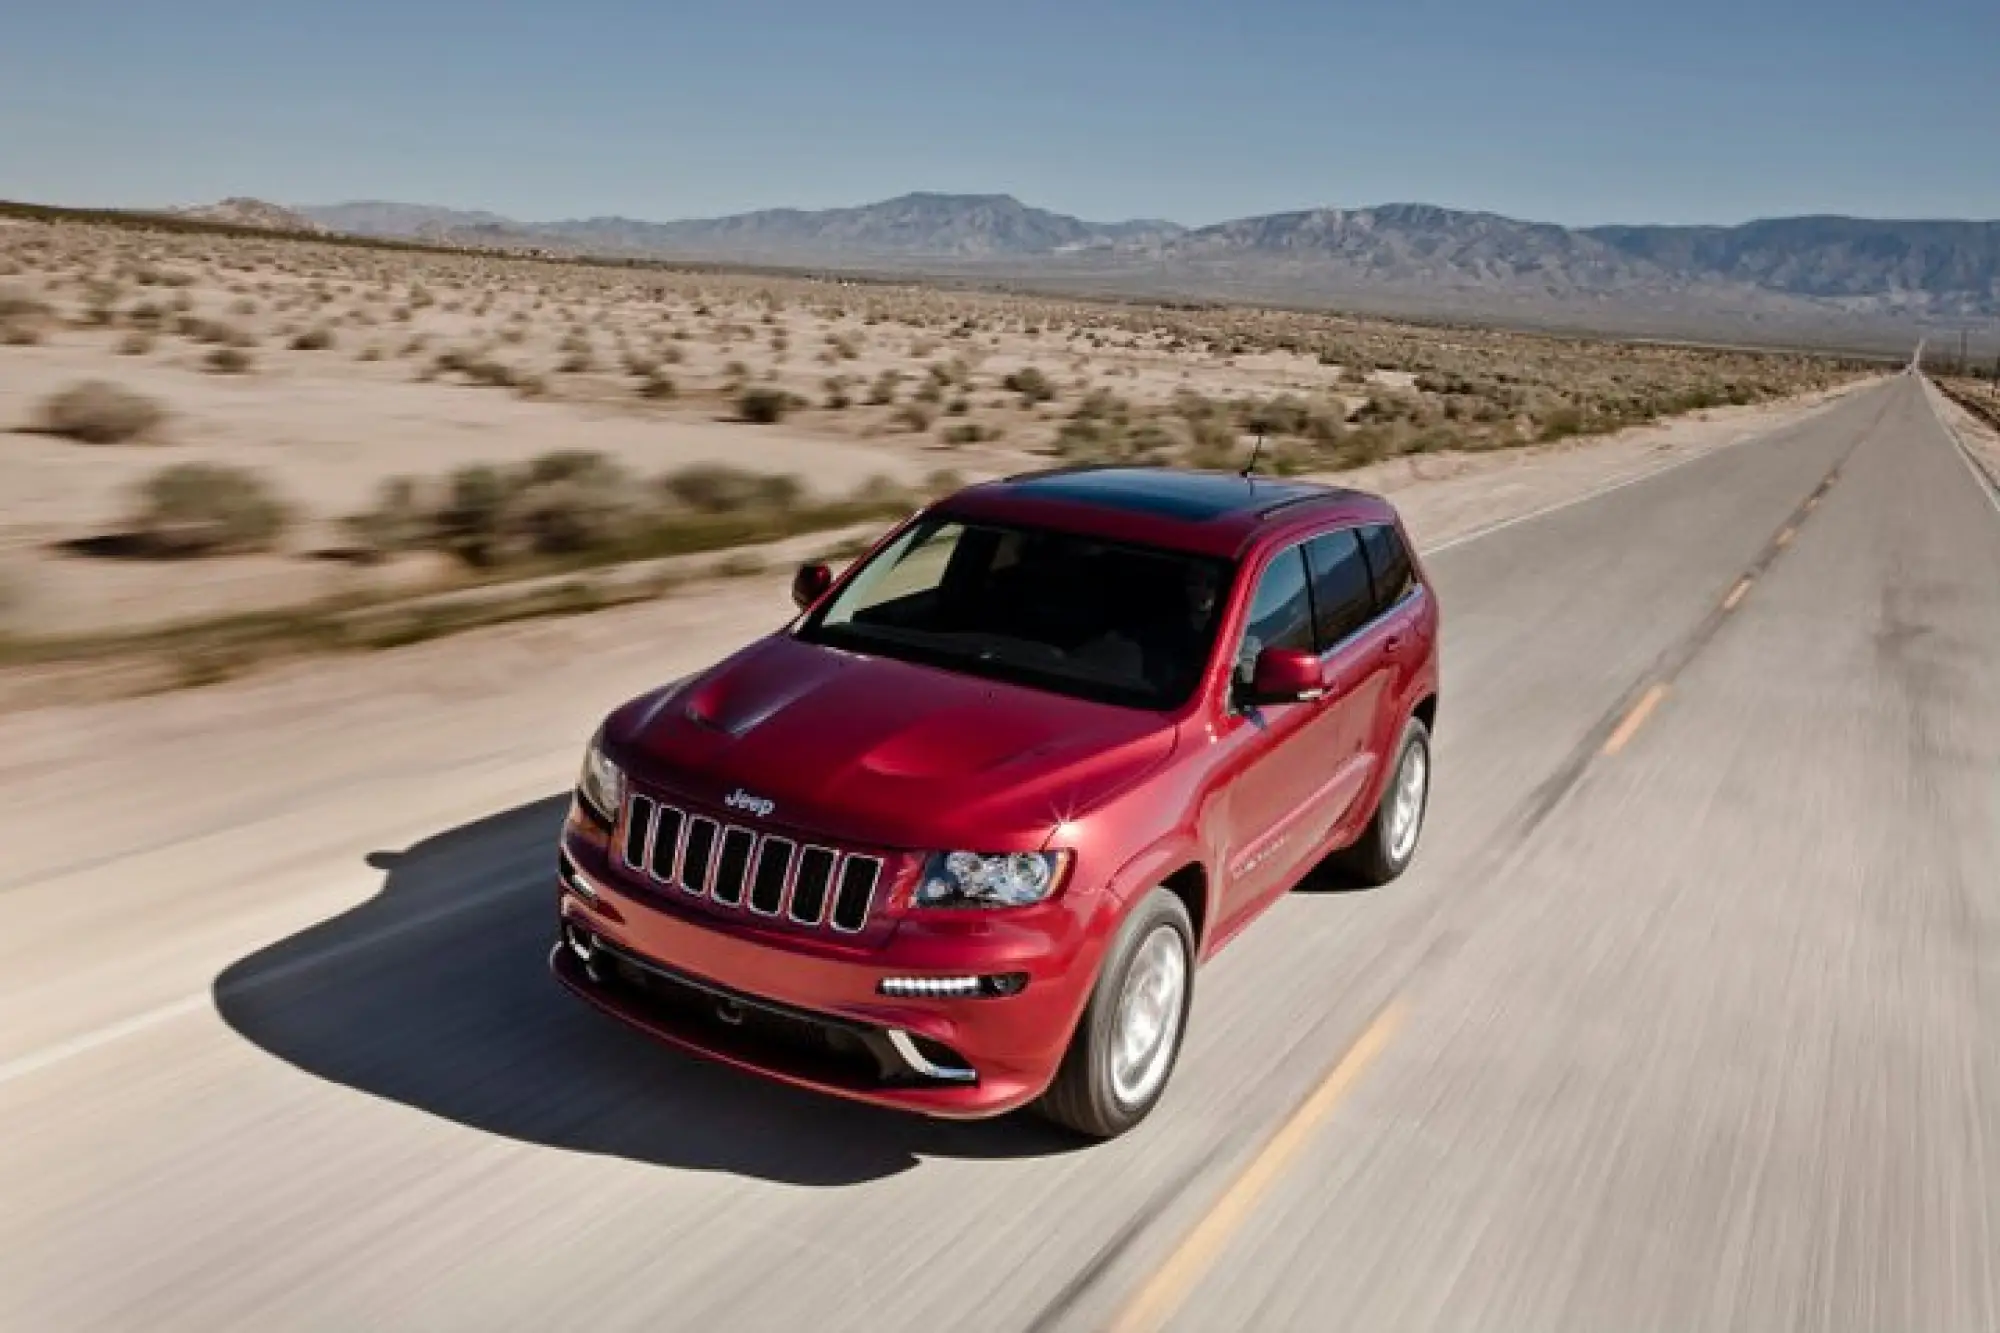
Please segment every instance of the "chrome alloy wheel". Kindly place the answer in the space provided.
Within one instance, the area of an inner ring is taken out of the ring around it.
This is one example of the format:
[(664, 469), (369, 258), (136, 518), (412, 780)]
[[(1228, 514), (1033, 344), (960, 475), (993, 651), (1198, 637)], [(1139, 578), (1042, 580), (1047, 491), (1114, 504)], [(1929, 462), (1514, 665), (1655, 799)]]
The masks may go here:
[(1188, 962), (1181, 934), (1171, 924), (1157, 925), (1134, 953), (1118, 1003), (1109, 1063), (1112, 1090), (1126, 1106), (1138, 1105), (1158, 1091), (1172, 1064), (1179, 1038), (1187, 984)]
[(1428, 778), (1428, 747), (1420, 743), (1407, 747), (1392, 789), (1388, 817), (1388, 849), (1390, 857), (1400, 866), (1413, 853), (1425, 808)]

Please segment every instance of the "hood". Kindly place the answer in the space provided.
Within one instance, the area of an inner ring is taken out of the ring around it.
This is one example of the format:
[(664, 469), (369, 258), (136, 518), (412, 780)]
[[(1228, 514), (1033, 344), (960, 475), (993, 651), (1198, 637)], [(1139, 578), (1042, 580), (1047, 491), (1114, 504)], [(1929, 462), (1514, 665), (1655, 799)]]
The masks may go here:
[(761, 823), (883, 848), (1009, 850), (1038, 846), (1058, 822), (1086, 813), (1158, 765), (1173, 749), (1177, 729), (1165, 715), (1083, 700), (913, 664), (809, 644), (782, 634), (755, 643), (707, 672), (623, 706), (606, 725), (607, 747), (635, 779), (714, 806), (738, 790), (773, 805)]

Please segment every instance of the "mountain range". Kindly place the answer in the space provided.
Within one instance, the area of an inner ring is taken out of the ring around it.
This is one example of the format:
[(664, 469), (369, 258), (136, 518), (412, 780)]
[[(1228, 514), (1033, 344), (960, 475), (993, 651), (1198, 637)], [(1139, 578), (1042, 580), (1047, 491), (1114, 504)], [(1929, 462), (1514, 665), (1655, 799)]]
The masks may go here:
[(864, 206), (817, 210), (773, 209), (714, 218), (653, 222), (615, 216), (528, 223), (489, 213), (377, 201), (293, 207), (290, 212), (326, 231), (610, 256), (816, 264), (967, 274), (1108, 290), (1226, 296), (1426, 313), (1511, 314), (1672, 326), (1746, 320), (1770, 330), (1842, 322), (1916, 328), (2000, 321), (2000, 222), (1793, 217), (1729, 226), (1565, 226), (1420, 204), (1300, 210), (1190, 228), (1159, 220), (1094, 222), (1030, 206), (1008, 195), (916, 193)]

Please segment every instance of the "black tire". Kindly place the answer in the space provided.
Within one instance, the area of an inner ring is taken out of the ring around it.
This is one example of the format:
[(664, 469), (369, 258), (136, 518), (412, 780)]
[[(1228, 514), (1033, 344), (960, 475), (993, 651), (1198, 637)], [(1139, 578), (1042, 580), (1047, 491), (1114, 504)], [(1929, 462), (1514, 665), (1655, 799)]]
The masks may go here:
[[(1413, 861), (1421, 843), (1422, 823), (1427, 812), (1430, 789), (1431, 759), (1430, 735), (1422, 719), (1412, 716), (1406, 723), (1375, 810), (1363, 835), (1337, 858), (1338, 867), (1367, 887), (1381, 887), (1401, 876)], [(1399, 858), (1392, 847), (1389, 827), (1391, 806), (1405, 766), (1414, 750), (1420, 754), (1424, 767), (1424, 779), (1417, 815), (1417, 831)]]
[[(1154, 1109), (1168, 1087), (1181, 1050), (1194, 991), (1195, 948), (1191, 924), (1184, 904), (1171, 890), (1156, 886), (1129, 912), (1112, 945), (1055, 1079), (1034, 1108), (1039, 1115), (1089, 1138), (1105, 1141), (1135, 1128)], [(1173, 1048), (1164, 1073), (1149, 1094), (1130, 1104), (1117, 1095), (1111, 1073), (1110, 1052), (1120, 999), (1140, 945), (1164, 925), (1178, 936), (1185, 970), (1181, 1001), (1173, 1026)]]

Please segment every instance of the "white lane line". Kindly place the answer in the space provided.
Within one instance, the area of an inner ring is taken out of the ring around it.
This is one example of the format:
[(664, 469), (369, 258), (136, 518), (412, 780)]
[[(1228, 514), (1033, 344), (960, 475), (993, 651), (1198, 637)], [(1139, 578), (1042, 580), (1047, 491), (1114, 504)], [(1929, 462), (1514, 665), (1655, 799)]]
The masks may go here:
[[(249, 994), (356, 953), (374, 948), (490, 904), (507, 894), (526, 890), (553, 878), (553, 870), (546, 876), (522, 877), (302, 956), (269, 968), (227, 989), (230, 995)], [(204, 991), (183, 997), (0, 1064), (0, 1087), (68, 1060), (212, 1008), (211, 992)]]
[(1925, 386), (1925, 397), (1932, 410), (1934, 419), (1951, 442), (1963, 463), (1972, 474), (1979, 489), (1996, 511), (2000, 513), (2000, 483), (1983, 468), (1973, 455), (1969, 447), (1946, 418), (1938, 399), (1942, 393), (1926, 381)]
[[(181, 999), (0, 1065), (0, 1086), (73, 1057), (150, 1030), (179, 1017), (200, 1012), (210, 1003), (207, 993)], [(1817, 411), (1773, 430), (1758, 432), (1597, 489), (1486, 526), (1431, 547), (1418, 547), (1422, 555), (1435, 555), (1666, 474), (1753, 441), (1766, 439), (1815, 419), (1823, 413)], [(347, 942), (329, 951), (297, 960), (256, 979), (251, 986), (278, 979), (362, 948), (374, 946), (410, 930), (418, 929), (499, 896), (497, 891), (401, 923), (380, 933)], [(1828, 409), (1852, 396), (1850, 392), (1824, 404)]]
[(1757, 441), (1761, 441), (1816, 420), (1834, 407), (1867, 390), (1863, 389), (1843, 394), (1796, 420), (1769, 430), (1755, 431), (1724, 444), (1688, 456), (1647, 471), (1519, 515), (1495, 522), (1432, 546), (1419, 545), (1419, 553), (1426, 556), (1439, 554), (1497, 533), (1600, 498)]
[(28, 1054), (0, 1065), (0, 1086), (23, 1078), (83, 1054), (148, 1031), (174, 1020), (199, 1011), (207, 1005), (208, 995), (200, 994), (190, 996)]

